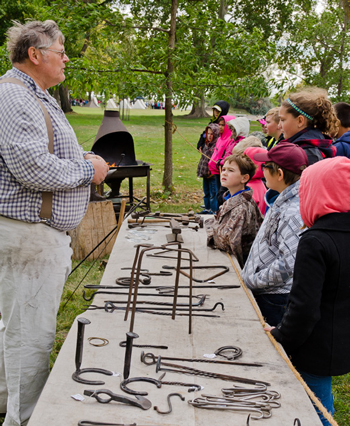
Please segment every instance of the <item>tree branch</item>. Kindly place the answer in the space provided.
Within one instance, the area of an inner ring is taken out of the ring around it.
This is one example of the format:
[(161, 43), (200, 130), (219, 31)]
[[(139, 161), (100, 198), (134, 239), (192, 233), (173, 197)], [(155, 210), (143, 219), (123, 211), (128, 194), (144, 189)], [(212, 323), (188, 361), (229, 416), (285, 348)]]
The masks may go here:
[[(126, 70), (115, 69), (117, 70), (102, 70), (88, 69), (84, 67), (76, 67), (68, 66), (65, 68), (73, 70), (81, 70), (90, 72), (107, 73), (114, 73), (123, 72)], [(141, 72), (155, 74), (159, 74), (164, 75), (164, 72), (158, 71), (149, 70), (141, 69), (130, 69), (127, 71), (134, 72)]]

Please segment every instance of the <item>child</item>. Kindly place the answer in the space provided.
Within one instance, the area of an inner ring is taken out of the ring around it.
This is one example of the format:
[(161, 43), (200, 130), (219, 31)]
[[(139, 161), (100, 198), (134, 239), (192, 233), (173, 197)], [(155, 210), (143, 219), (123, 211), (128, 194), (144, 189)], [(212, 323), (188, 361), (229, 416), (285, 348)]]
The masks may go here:
[[(220, 117), (225, 115), (228, 113), (229, 109), (230, 106), (228, 102), (220, 100), (220, 101), (215, 102), (212, 109), (213, 111), (213, 115), (209, 123), (210, 124), (214, 124), (212, 123), (218, 124), (218, 121)], [(197, 144), (197, 148), (201, 153), (204, 146), (206, 138), (206, 134), (204, 131), (200, 136), (200, 138)]]
[[(232, 154), (232, 151), (236, 145), (246, 137), (248, 136), (250, 124), (248, 119), (244, 117), (240, 117), (227, 121), (227, 125), (231, 133), (230, 139), (229, 140), (224, 151), (221, 156), (221, 160), (217, 162), (218, 167), (223, 166), (225, 159)], [(227, 189), (221, 185), (220, 186), (217, 192), (217, 196), (218, 208), (222, 205), (224, 201), (223, 196)]]
[(201, 214), (215, 214), (217, 210), (217, 202), (216, 198), (217, 192), (215, 177), (210, 173), (208, 165), (209, 160), (213, 153), (215, 146), (220, 134), (219, 131), (219, 126), (216, 124), (209, 124), (206, 128), (206, 139), (205, 144), (202, 149), (202, 155), (198, 165), (197, 176), (203, 178), (203, 182), (204, 202), (205, 210), (202, 211)]
[(332, 105), (327, 96), (327, 92), (322, 89), (314, 88), (296, 93), (292, 93), (287, 100), (283, 101), (279, 111), (279, 116), (282, 130), (285, 140), (294, 144), (297, 144), (303, 148), (307, 154), (310, 165), (325, 158), (335, 157), (336, 149), (332, 144), (332, 140), (330, 136), (337, 132), (339, 125), (339, 121), (335, 115)]
[(235, 118), (235, 116), (226, 116), (221, 116), (218, 122), (220, 134), (221, 135), (217, 141), (212, 157), (208, 164), (210, 172), (214, 175), (216, 180), (217, 190), (219, 190), (221, 185), (220, 182), (220, 173), (219, 164), (223, 157), (224, 152), (227, 146), (230, 141), (231, 132), (227, 125), (227, 122)]
[(285, 311), (292, 282), (295, 257), (299, 239), (299, 235), (302, 224), (299, 208), (299, 181), (302, 170), (309, 164), (305, 151), (297, 145), (286, 142), (281, 142), (272, 149), (263, 153), (258, 153), (253, 156), (256, 161), (267, 162), (264, 166), (264, 175), (269, 191), (274, 190), (279, 193), (278, 197), (266, 214), (264, 221), (250, 251), (248, 259), (242, 273), (243, 280), (252, 291), (262, 313), (269, 325), (278, 325)]
[[(275, 328), (265, 328), (282, 344), (293, 363), (305, 381), (329, 412), (333, 414), (333, 397), (331, 392), (332, 376), (350, 373), (350, 288), (349, 284), (350, 268), (350, 201), (348, 184), (350, 177), (350, 160), (345, 157), (337, 157), (314, 164), (302, 173), (300, 185), (300, 209), (302, 220), (309, 229), (302, 233), (297, 251), (292, 288), (290, 294), (288, 308), (280, 324)], [(320, 415), (323, 425), (331, 424)]]
[(283, 135), (282, 135), (280, 123), (279, 113), (279, 109), (280, 108), (276, 107), (269, 110), (266, 115), (267, 142), (267, 149), (269, 150), (275, 146)]
[(254, 136), (250, 135), (249, 136), (240, 141), (232, 150), (232, 154), (238, 155), (242, 155), (247, 148), (250, 147), (258, 147), (262, 148), (264, 146), (263, 145), (260, 139)]
[(334, 105), (334, 110), (335, 108), (336, 115), (340, 122), (340, 125), (337, 134), (333, 135), (338, 139), (333, 143), (337, 150), (336, 156), (345, 156), (350, 158), (350, 105), (344, 102), (339, 102)]
[(245, 117), (239, 117), (234, 119), (227, 122), (228, 127), (231, 131), (231, 136), (230, 141), (225, 150), (223, 160), (221, 164), (222, 166), (224, 163), (224, 159), (232, 154), (233, 148), (241, 141), (248, 136), (249, 132), (250, 124), (249, 120)]
[(247, 156), (237, 156), (233, 155), (226, 158), (221, 174), (221, 179), (222, 185), (228, 188), (223, 206), (221, 206), (217, 215), (213, 219), (208, 219), (205, 223), (207, 234), (207, 245), (233, 254), (237, 259), (242, 268), (248, 255), (250, 248), (262, 221), (262, 216), (256, 204), (252, 198), (252, 190), (246, 186), (248, 182), (254, 174), (256, 166)]
[[(263, 176), (264, 177), (262, 168), (261, 167), (262, 163), (254, 159), (254, 155), (257, 153), (265, 153), (266, 149), (259, 147), (249, 147), (245, 149), (244, 154), (248, 156), (255, 164), (257, 166), (256, 171), (253, 177), (249, 182), (249, 186), (253, 191), (253, 198), (262, 214), (265, 215), (267, 205), (266, 205), (264, 197), (266, 192), (266, 188), (262, 180)], [(239, 144), (233, 149), (235, 150), (239, 145)], [(251, 138), (255, 137), (249, 137), (244, 140)]]

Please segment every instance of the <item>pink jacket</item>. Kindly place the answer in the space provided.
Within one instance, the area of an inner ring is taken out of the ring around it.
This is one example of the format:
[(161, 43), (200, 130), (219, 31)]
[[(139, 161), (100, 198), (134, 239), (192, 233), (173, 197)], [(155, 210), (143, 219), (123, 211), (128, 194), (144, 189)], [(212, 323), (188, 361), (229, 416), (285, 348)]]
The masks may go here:
[(302, 172), (299, 191), (300, 203), (300, 211), (302, 220), (307, 227), (311, 227), (318, 218), (331, 213), (350, 212), (349, 184), (350, 174), (350, 160), (346, 157), (340, 156), (338, 157), (325, 159), (315, 163), (307, 168)]
[(266, 149), (261, 148), (257, 147), (248, 147), (244, 152), (255, 164), (257, 167), (255, 174), (252, 179), (248, 182), (247, 186), (253, 190), (253, 194), (252, 196), (262, 214), (265, 215), (266, 207), (267, 207), (265, 201), (264, 197), (267, 190), (262, 180), (263, 176), (264, 178), (263, 172), (261, 169), (261, 162), (254, 160), (254, 153), (266, 152)]
[(222, 116), (222, 117), (225, 121), (225, 127), (223, 132), (219, 139), (217, 140), (213, 155), (212, 156), (210, 161), (209, 162), (209, 169), (212, 174), (219, 174), (219, 170), (216, 164), (217, 161), (223, 157), (225, 150), (230, 141), (231, 131), (227, 126), (227, 122), (235, 118), (235, 116), (232, 116), (228, 115), (226, 116)]

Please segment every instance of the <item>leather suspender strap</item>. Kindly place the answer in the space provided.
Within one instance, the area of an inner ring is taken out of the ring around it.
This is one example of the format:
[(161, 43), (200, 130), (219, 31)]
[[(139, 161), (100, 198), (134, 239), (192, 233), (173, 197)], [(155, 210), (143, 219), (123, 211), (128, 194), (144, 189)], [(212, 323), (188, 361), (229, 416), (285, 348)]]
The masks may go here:
[[(54, 144), (53, 129), (51, 119), (46, 108), (39, 98), (37, 96), (36, 98), (44, 114), (45, 121), (47, 129), (49, 141), (48, 148), (49, 151), (52, 155), (54, 152)], [(52, 212), (52, 204), (53, 192), (42, 192), (42, 203), (40, 212), (39, 217), (43, 219), (50, 219)], [(10, 83), (19, 85), (30, 91), (26, 85), (21, 81), (15, 78), (5, 78), (1, 80), (0, 79), (0, 83)]]

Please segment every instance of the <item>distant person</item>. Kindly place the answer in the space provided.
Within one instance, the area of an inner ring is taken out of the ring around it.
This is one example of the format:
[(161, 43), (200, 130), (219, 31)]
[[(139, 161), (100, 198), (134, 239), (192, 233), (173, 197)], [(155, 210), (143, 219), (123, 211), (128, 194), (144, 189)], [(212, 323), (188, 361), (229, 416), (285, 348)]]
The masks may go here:
[[(254, 176), (250, 180), (248, 185), (252, 189), (253, 193), (253, 198), (262, 214), (265, 215), (267, 205), (265, 201), (265, 195), (267, 190), (265, 185), (262, 180), (264, 177), (263, 171), (261, 167), (263, 163), (254, 159), (254, 155), (258, 153), (262, 153), (266, 152), (266, 149), (261, 147), (255, 147), (251, 146), (253, 147), (248, 147), (244, 150), (244, 154), (248, 156), (252, 160), (256, 166), (256, 170)], [(249, 137), (245, 139), (253, 138), (254, 137)], [(236, 148), (239, 146), (237, 144)]]
[(217, 141), (220, 135), (219, 128), (218, 124), (211, 123), (205, 128), (206, 138), (205, 144), (202, 149), (202, 153), (201, 158), (198, 165), (197, 172), (197, 176), (203, 179), (204, 205), (205, 209), (199, 213), (203, 214), (215, 214), (218, 208), (217, 203), (216, 194), (217, 196), (217, 190), (215, 178), (211, 173), (208, 166), (209, 161), (212, 155)]
[(336, 138), (334, 145), (337, 149), (336, 156), (345, 156), (350, 158), (350, 105), (344, 102), (341, 102), (334, 104), (335, 113), (340, 122), (338, 132), (334, 135)]
[(309, 88), (296, 93), (291, 93), (288, 99), (282, 102), (279, 112), (281, 127), (284, 136), (284, 140), (300, 146), (304, 149), (308, 157), (309, 165), (326, 158), (335, 157), (336, 149), (332, 143), (332, 138), (329, 136), (337, 133), (339, 125), (339, 121), (336, 116), (331, 103), (324, 89), (314, 88)]
[(269, 110), (266, 115), (267, 142), (266, 148), (269, 150), (275, 146), (282, 138), (283, 140), (283, 135), (281, 129), (279, 114), (279, 109), (280, 108), (276, 107)]
[[(215, 103), (212, 108), (213, 114), (209, 124), (213, 123), (218, 124), (219, 118), (223, 116), (228, 114), (229, 108), (230, 106), (228, 102), (220, 100), (220, 101), (215, 102)], [(205, 142), (206, 136), (205, 132), (203, 132), (200, 136), (199, 140), (197, 144), (197, 149), (200, 151), (203, 147)]]
[(246, 156), (233, 155), (226, 158), (221, 173), (221, 184), (229, 189), (225, 195), (225, 201), (214, 218), (206, 220), (205, 225), (207, 236), (207, 245), (227, 252), (233, 254), (237, 259), (241, 267), (243, 267), (251, 246), (261, 224), (263, 218), (257, 206), (252, 197), (252, 191), (247, 185), (249, 181), (254, 175), (256, 167), (254, 163)]
[(252, 246), (246, 263), (242, 273), (243, 280), (254, 296), (263, 316), (268, 324), (277, 325), (281, 320), (286, 309), (293, 278), (294, 264), (299, 238), (300, 229), (303, 224), (299, 209), (299, 197), (298, 193), (301, 173), (308, 166), (308, 160), (305, 151), (298, 146), (287, 142), (281, 142), (269, 151), (254, 154), (254, 160), (265, 163), (263, 168), (267, 186), (269, 190), (266, 195), (272, 190), (277, 191), (278, 195), (273, 205), (267, 212), (265, 218)]
[(261, 124), (262, 128), (261, 130), (264, 135), (267, 135), (267, 130), (266, 123), (267, 125), (266, 118), (266, 114), (265, 116), (257, 120), (260, 124)]
[[(350, 159), (341, 156), (316, 163), (309, 167), (302, 173), (299, 192), (300, 198), (300, 211), (302, 220), (308, 229), (301, 234), (296, 256), (293, 281), (286, 313), (276, 328), (266, 328), (283, 346), (301, 376), (329, 413), (334, 414), (332, 387), (332, 377), (350, 373), (350, 288), (349, 284), (350, 270), (350, 199), (349, 194), (350, 168)], [(330, 426), (330, 424), (319, 411), (320, 418), (324, 426)]]
[(215, 176), (216, 183), (217, 187), (217, 191), (221, 188), (220, 175), (220, 165), (224, 155), (225, 150), (227, 146), (230, 142), (232, 133), (227, 124), (227, 122), (235, 118), (235, 116), (227, 115), (228, 116), (223, 116), (218, 119), (219, 130), (220, 132), (220, 136), (216, 143), (213, 154), (208, 164), (210, 172)]
[[(238, 117), (231, 120), (226, 123), (231, 133), (230, 139), (222, 155), (222, 158), (220, 162), (218, 162), (219, 167), (223, 166), (225, 159), (232, 154), (232, 150), (233, 150), (235, 146), (247, 137), (249, 133), (250, 124), (249, 120), (245, 117)], [(217, 192), (217, 196), (218, 208), (222, 205), (224, 201), (223, 196), (227, 189), (221, 185)]]

